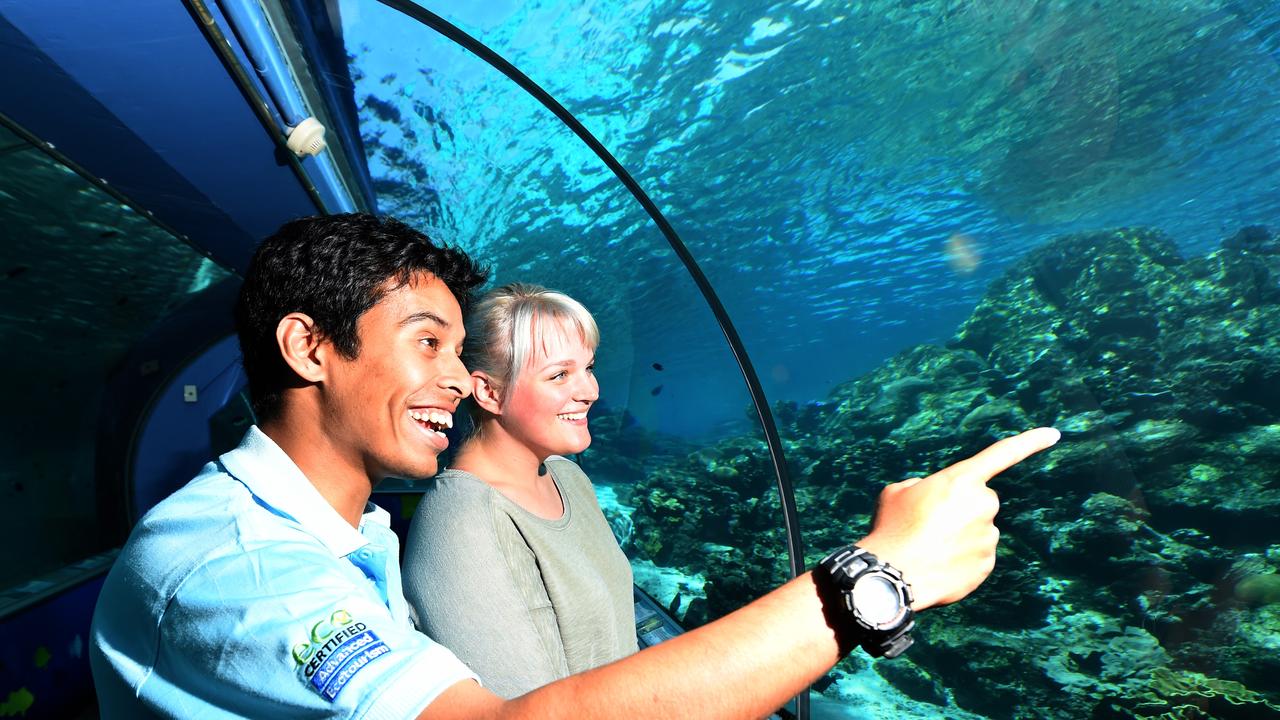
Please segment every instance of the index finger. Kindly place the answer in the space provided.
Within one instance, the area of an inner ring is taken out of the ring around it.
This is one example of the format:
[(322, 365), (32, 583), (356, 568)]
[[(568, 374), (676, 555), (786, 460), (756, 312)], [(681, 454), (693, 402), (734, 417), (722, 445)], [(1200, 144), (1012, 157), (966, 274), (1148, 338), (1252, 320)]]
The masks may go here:
[(943, 470), (939, 474), (950, 478), (961, 479), (971, 479), (984, 484), (1003, 471), (1032, 455), (1056, 444), (1062, 435), (1059, 431), (1050, 427), (1041, 427), (1000, 440), (978, 453)]

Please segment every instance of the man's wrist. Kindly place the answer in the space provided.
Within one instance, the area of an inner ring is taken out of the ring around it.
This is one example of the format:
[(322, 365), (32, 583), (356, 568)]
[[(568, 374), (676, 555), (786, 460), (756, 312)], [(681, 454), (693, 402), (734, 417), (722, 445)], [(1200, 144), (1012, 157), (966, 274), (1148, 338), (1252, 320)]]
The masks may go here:
[(819, 564), (811, 573), (818, 597), (820, 601), (825, 623), (833, 632), (838, 648), (839, 657), (843, 659), (859, 646), (860, 641), (858, 630), (851, 617), (843, 608), (843, 595), (842, 590), (828, 569)]

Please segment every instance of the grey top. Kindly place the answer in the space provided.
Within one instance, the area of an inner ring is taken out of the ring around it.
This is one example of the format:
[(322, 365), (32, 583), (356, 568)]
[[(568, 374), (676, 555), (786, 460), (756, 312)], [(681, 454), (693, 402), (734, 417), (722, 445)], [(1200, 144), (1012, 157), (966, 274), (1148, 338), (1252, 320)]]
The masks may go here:
[(484, 685), (502, 697), (514, 697), (568, 675), (611, 662), (637, 651), (630, 566), (600, 509), (589, 479), (572, 461), (553, 456), (545, 462), (563, 500), (563, 516), (548, 521), (525, 510), (474, 475), (458, 470), (444, 470), (429, 483), (412, 521), (407, 539), (403, 576), (406, 597), (416, 611), (420, 630), (450, 649), (477, 673)]

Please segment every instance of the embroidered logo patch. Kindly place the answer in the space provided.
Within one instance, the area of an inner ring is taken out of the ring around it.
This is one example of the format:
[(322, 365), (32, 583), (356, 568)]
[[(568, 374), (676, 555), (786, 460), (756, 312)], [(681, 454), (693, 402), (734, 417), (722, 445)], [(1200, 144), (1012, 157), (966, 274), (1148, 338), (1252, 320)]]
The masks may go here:
[(355, 620), (346, 610), (337, 610), (327, 618), (314, 624), (308, 634), (308, 642), (297, 643), (293, 648), (292, 654), (302, 677), (324, 698), (332, 702), (356, 674), (373, 660), (391, 651), (366, 624)]

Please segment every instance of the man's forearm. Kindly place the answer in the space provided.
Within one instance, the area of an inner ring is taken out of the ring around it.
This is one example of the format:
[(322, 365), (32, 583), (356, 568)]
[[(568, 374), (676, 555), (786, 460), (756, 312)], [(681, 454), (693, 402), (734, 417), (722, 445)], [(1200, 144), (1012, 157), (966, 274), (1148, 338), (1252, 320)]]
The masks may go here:
[(612, 664), (556, 682), (504, 705), (497, 718), (550, 718), (575, 717), (608, 718), (749, 718), (765, 716), (805, 689), (840, 658), (834, 633), (825, 623), (820, 601), (810, 574), (805, 574), (728, 616)]

